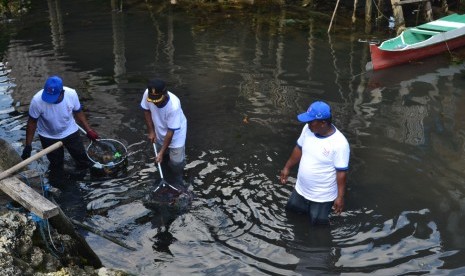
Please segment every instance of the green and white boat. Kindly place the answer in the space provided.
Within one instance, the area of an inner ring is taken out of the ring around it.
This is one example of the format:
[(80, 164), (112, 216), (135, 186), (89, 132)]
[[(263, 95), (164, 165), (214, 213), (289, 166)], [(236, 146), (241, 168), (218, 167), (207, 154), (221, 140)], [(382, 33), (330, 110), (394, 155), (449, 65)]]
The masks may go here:
[(385, 41), (378, 45), (374, 43), (370, 43), (371, 61), (371, 69), (378, 70), (418, 60), (444, 52), (452, 50), (461, 47), (465, 45), (465, 15), (456, 14), (452, 14), (442, 18), (414, 27), (408, 28), (402, 32), (399, 36)]

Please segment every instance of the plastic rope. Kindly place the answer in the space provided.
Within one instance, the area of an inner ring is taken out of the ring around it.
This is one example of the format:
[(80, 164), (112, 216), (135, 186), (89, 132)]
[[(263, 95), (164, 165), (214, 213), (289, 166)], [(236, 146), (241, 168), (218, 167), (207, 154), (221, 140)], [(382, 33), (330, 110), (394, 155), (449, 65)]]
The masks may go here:
[[(45, 219), (43, 224), (46, 225), (48, 234), (49, 236), (50, 242), (55, 250), (56, 251), (60, 253), (62, 253), (64, 252), (64, 248), (63, 244), (61, 244), (62, 250), (58, 250), (53, 241), (50, 230), (50, 225), (48, 219), (46, 221)], [(48, 196), (48, 192), (50, 188), (50, 185), (46, 183), (45, 183), (43, 175), (41, 174), (40, 178), (41, 180), (41, 184), (43, 196), (47, 198)], [(39, 226), (42, 228), (43, 226), (44, 225)]]
[(63, 252), (64, 254), (64, 246), (62, 242), (61, 244), (61, 250), (58, 250), (53, 241), (52, 236), (51, 238), (50, 226), (48, 221), (47, 219), (45, 224), (46, 224), (50, 240), (50, 241), (52, 245), (55, 250), (56, 251), (62, 254)]
[(440, 34), (443, 36), (447, 49), (448, 53), (452, 56), (453, 55), (451, 51), (447, 42), (447, 38), (446, 40), (445, 35), (444, 33)]
[[(30, 211), (30, 216), (31, 218), (36, 224), (39, 229), (39, 231), (44, 242), (47, 248), (55, 257), (59, 258), (55, 253), (55, 252), (62, 253), (64, 252), (64, 247), (62, 243), (62, 250), (58, 250), (54, 243), (52, 238), (51, 236), (49, 224), (47, 220), (42, 219), (35, 214), (31, 212)], [(44, 231), (45, 227), (47, 227), (49, 239), (51, 244), (52, 244), (54, 250), (50, 247)]]
[(38, 222), (39, 227), (39, 231), (42, 238), (46, 246), (46, 247), (53, 256), (59, 259), (61, 258), (51, 249), (47, 240), (45, 236), (44, 230), (42, 226), (44, 224), (40, 222)]
[(19, 176), (21, 176), (28, 186), (31, 186), (29, 181), (27, 177), (23, 174), (22, 173), (18, 173)]
[(48, 198), (48, 192), (50, 188), (50, 185), (45, 183), (45, 181), (43, 176), (41, 173), (40, 178), (42, 193), (42, 195), (46, 198)]
[(374, 5), (376, 8), (379, 14), (381, 14), (385, 19), (389, 20), (390, 19), (381, 12), (383, 11), (381, 11), (376, 3), (376, 0), (371, 1), (375, 4)]

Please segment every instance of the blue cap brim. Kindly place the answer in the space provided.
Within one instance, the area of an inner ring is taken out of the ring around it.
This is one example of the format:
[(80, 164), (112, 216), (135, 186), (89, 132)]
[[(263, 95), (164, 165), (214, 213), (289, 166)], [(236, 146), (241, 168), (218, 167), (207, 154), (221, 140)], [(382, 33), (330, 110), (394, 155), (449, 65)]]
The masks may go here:
[(297, 117), (297, 119), (301, 122), (305, 122), (303, 123), (309, 122), (315, 119), (306, 112), (305, 113), (299, 114)]

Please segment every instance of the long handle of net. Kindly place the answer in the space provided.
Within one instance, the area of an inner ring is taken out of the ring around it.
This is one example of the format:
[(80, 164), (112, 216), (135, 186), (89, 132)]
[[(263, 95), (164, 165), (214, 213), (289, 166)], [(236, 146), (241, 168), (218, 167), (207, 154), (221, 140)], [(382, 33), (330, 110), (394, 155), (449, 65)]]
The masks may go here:
[(81, 126), (77, 125), (79, 129), (82, 133), (87, 135), (87, 133)]
[[(77, 125), (79, 129), (83, 134), (87, 135), (87, 131), (84, 130), (81, 126), (77, 124)], [(97, 139), (94, 141), (98, 141), (101, 139)]]
[[(158, 162), (157, 162), (160, 174), (161, 179), (163, 179), (163, 175), (161, 167), (161, 164)], [(157, 144), (153, 143), (153, 146), (156, 158), (158, 158), (158, 154), (157, 150), (156, 145)]]

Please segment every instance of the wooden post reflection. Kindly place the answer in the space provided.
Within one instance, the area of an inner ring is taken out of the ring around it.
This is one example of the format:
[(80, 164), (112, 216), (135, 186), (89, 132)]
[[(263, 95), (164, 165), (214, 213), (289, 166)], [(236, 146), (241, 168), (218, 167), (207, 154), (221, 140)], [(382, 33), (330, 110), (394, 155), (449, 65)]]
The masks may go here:
[(125, 46), (124, 23), (124, 19), (122, 11), (122, 0), (111, 0), (112, 18), (113, 45), (114, 63), (114, 73), (115, 81), (118, 82), (118, 78), (126, 73), (126, 69), (125, 64), (126, 60), (125, 55)]
[(314, 21), (313, 19), (309, 19), (309, 25), (308, 40), (307, 38), (308, 44), (308, 54), (306, 71), (307, 71), (309, 79), (310, 80), (312, 79), (311, 74), (312, 69), (313, 67), (314, 55), (315, 49), (314, 34), (313, 36), (314, 30)]
[(372, 30), (372, 26), (371, 22), (372, 18), (371, 19), (372, 7), (372, 0), (366, 0), (365, 9), (365, 33), (370, 34)]
[(164, 47), (168, 62), (169, 66), (169, 70), (170, 74), (174, 74), (175, 70), (174, 65), (175, 64), (174, 57), (175, 50), (174, 43), (174, 36), (173, 17), (171, 11), (167, 17), (167, 25), (166, 44)]
[(63, 29), (63, 21), (62, 14), (60, 6), (60, 0), (48, 0), (47, 2), (49, 11), (50, 25), (52, 40), (52, 44), (54, 48), (55, 51), (63, 48), (64, 46), (65, 38), (64, 40)]

